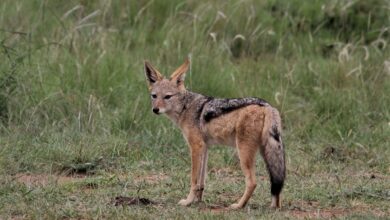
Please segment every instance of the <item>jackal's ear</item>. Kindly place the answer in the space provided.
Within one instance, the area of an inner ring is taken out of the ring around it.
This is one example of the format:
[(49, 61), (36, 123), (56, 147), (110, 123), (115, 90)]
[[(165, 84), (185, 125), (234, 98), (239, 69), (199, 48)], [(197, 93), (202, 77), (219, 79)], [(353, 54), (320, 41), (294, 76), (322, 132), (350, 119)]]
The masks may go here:
[(156, 82), (161, 80), (163, 79), (163, 75), (156, 69), (147, 61), (144, 62), (144, 67), (145, 75), (147, 79), (149, 84), (149, 88)]
[(185, 90), (184, 81), (185, 75), (189, 67), (190, 62), (188, 58), (181, 66), (174, 71), (170, 77), (170, 81), (173, 82), (175, 82), (180, 90)]

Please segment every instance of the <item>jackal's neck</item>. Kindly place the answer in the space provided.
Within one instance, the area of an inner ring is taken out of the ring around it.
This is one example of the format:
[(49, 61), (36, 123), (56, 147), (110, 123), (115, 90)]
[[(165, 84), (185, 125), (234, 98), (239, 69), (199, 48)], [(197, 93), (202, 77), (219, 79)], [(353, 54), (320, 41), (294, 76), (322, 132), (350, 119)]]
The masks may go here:
[(198, 94), (187, 90), (180, 93), (178, 100), (179, 98), (179, 100), (175, 108), (176, 109), (171, 112), (167, 113), (168, 118), (169, 118), (176, 124), (180, 126), (179, 122), (184, 120), (182, 119), (187, 118), (193, 115), (192, 112), (198, 107), (200, 102), (202, 102), (202, 100), (207, 99), (207, 97), (200, 94)]

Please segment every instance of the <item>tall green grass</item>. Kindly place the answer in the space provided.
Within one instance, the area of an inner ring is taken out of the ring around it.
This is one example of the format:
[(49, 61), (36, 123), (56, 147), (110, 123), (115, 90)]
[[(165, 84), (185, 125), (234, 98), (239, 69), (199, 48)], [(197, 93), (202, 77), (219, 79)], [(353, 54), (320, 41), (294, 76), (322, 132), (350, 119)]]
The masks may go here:
[[(366, 1), (304, 0), (284, 1), (280, 0), (258, 1), (254, 0), (232, 1), (145, 1), (56, 1), (36, 0), (24, 1), (2, 0), (0, 8), (0, 174), (5, 175), (27, 172), (44, 173), (62, 173), (72, 167), (91, 163), (95, 172), (132, 172), (141, 161), (148, 161), (145, 169), (159, 169), (172, 170), (188, 165), (187, 149), (179, 131), (166, 118), (154, 116), (150, 110), (149, 97), (143, 72), (143, 60), (148, 59), (167, 76), (190, 55), (192, 63), (185, 82), (188, 89), (211, 96), (228, 97), (259, 96), (267, 100), (282, 112), (289, 170), (308, 169), (304, 172), (330, 171), (336, 162), (342, 166), (363, 167), (388, 174), (390, 133), (390, 71), (388, 63), (390, 58), (389, 42), (390, 4), (384, 0)], [(215, 166), (232, 163), (229, 150), (222, 150), (219, 154), (223, 155)], [(166, 158), (178, 158), (167, 162)]]

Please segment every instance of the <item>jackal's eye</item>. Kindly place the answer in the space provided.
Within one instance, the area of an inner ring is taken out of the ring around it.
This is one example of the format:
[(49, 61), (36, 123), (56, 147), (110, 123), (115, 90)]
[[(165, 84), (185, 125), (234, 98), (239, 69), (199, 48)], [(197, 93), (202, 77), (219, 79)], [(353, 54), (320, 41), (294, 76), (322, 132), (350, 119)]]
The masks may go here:
[(157, 98), (157, 95), (155, 94), (151, 94), (151, 96), (153, 99)]
[(173, 96), (171, 95), (168, 95), (164, 96), (164, 99), (169, 99)]

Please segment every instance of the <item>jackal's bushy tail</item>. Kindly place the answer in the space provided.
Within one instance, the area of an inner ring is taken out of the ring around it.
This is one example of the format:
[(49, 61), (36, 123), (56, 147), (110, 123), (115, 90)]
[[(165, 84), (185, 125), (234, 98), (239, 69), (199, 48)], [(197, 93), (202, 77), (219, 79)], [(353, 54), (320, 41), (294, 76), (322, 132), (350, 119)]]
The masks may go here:
[(276, 109), (272, 108), (269, 113), (265, 119), (265, 125), (263, 133), (263, 137), (265, 142), (264, 151), (264, 158), (270, 176), (271, 186), (271, 194), (275, 196), (279, 195), (283, 187), (286, 174), (284, 147), (281, 136), (281, 121), (279, 113)]

